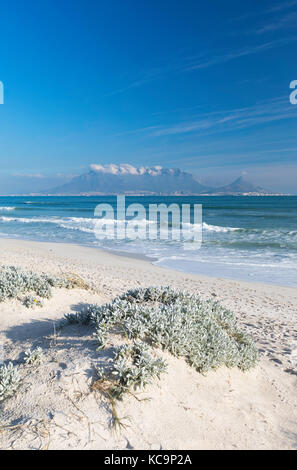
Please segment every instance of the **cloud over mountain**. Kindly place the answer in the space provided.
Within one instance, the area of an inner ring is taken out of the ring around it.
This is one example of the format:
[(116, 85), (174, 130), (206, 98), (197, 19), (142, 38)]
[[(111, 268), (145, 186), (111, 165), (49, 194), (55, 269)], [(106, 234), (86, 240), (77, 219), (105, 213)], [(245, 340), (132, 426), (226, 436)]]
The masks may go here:
[(88, 172), (82, 175), (75, 177), (71, 181), (48, 192), (54, 194), (82, 194), (86, 193), (109, 194), (137, 193), (150, 194), (198, 194), (209, 189), (205, 186), (201, 185), (194, 176), (179, 169), (169, 168), (164, 168), (160, 166), (148, 167), (141, 166), (137, 168), (129, 164), (122, 164), (118, 165), (114, 164), (105, 165), (97, 164), (91, 164)]
[(91, 164), (90, 169), (95, 172), (108, 174), (121, 175), (141, 175), (148, 174), (154, 176), (160, 175), (163, 169), (161, 166), (147, 167), (142, 166), (142, 167), (137, 168), (129, 164), (123, 164), (119, 165), (113, 164), (105, 165), (95, 164)]

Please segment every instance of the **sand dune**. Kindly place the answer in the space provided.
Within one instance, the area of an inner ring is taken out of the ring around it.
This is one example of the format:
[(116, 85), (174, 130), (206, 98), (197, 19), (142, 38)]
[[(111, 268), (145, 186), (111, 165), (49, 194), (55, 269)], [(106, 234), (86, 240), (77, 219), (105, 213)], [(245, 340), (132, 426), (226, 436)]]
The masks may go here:
[[(1, 252), (1, 264), (15, 264), (27, 269), (52, 273), (73, 272), (82, 276), (97, 291), (55, 289), (52, 299), (46, 301), (43, 309), (27, 309), (17, 301), (1, 303), (1, 325), (0, 340), (3, 346), (3, 358), (20, 364), (23, 382), (15, 396), (2, 402), (0, 410), (1, 418), (0, 448), (33, 449), (43, 448), (58, 449), (297, 449), (297, 331), (296, 327), (297, 293), (295, 289), (196, 276), (155, 267), (143, 260), (117, 256), (98, 250), (69, 245), (5, 240), (0, 240)], [(129, 288), (149, 285), (168, 285), (198, 293), (204, 298), (214, 297), (224, 305), (234, 310), (242, 327), (254, 338), (260, 351), (260, 362), (256, 368), (245, 373), (237, 369), (221, 368), (204, 376), (188, 366), (184, 360), (175, 358), (166, 352), (160, 353), (169, 363), (168, 372), (143, 391), (137, 392), (136, 397), (129, 395), (117, 405), (117, 412), (125, 427), (116, 432), (110, 429), (111, 410), (109, 400), (99, 392), (91, 391), (94, 369), (98, 362), (106, 360), (105, 353), (98, 353), (89, 327), (69, 326), (57, 334), (54, 324), (66, 313), (78, 311), (87, 303), (104, 303)], [(23, 354), (27, 347), (42, 346), (47, 359), (38, 367), (25, 367), (22, 360)]]

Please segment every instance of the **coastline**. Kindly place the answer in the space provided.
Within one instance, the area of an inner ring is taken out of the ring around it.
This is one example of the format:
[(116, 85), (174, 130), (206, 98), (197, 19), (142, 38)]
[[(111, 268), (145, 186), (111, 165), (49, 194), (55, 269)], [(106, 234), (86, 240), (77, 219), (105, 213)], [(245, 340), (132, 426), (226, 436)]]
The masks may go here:
[[(12, 198), (2, 198), (1, 214), (2, 236), (7, 239), (24, 239), (35, 241), (77, 244), (81, 246), (96, 247), (121, 256), (138, 257), (152, 261), (155, 265), (188, 273), (229, 279), (296, 287), (297, 271), (296, 239), (297, 235), (295, 229), (296, 197), (290, 197), (288, 201), (281, 197), (277, 197), (275, 202), (266, 197), (259, 198), (250, 197), (246, 199), (238, 197), (215, 197), (203, 202), (200, 198), (169, 199), (165, 197), (159, 201), (166, 204), (173, 200), (181, 207), (182, 203), (203, 203), (203, 243), (201, 249), (191, 251), (189, 243), (182, 251), (180, 242), (171, 240), (129, 240), (97, 240), (95, 235), (96, 219), (94, 215), (94, 208), (98, 203), (108, 201), (116, 211), (116, 202), (106, 198), (68, 197), (44, 198), (24, 197)], [(150, 198), (144, 198), (139, 201), (146, 207), (154, 200)], [(145, 225), (142, 220), (141, 227)]]
[[(80, 254), (81, 259), (100, 259), (106, 261), (103, 254), (114, 256), (117, 258), (127, 258), (133, 260), (138, 260), (148, 264), (152, 267), (192, 278), (198, 281), (204, 280), (215, 281), (228, 281), (241, 284), (247, 287), (255, 287), (259, 286), (270, 288), (276, 287), (282, 289), (287, 289), (290, 291), (297, 291), (294, 286), (275, 284), (250, 280), (246, 280), (231, 278), (223, 276), (209, 275), (202, 273), (195, 273), (178, 269), (174, 267), (169, 267), (153, 264), (160, 261), (158, 258), (151, 257), (144, 254), (140, 254), (133, 252), (125, 252), (121, 250), (91, 246), (83, 244), (57, 241), (52, 241), (48, 242), (43, 240), (39, 240), (19, 238), (0, 237), (0, 251), (7, 248), (6, 244), (12, 248), (15, 244), (15, 248), (25, 246), (31, 246), (35, 250), (43, 247), (50, 251), (56, 252), (58, 254), (62, 252), (60, 248), (55, 249), (55, 247), (63, 247), (62, 251), (72, 256), (74, 251), (78, 254)], [(99, 255), (94, 257), (96, 251)]]
[[(164, 353), (169, 365), (168, 374), (144, 393), (152, 401), (140, 403), (131, 397), (120, 404), (119, 411), (122, 416), (130, 415), (134, 424), (118, 436), (112, 436), (104, 427), (99, 434), (105, 438), (94, 437), (94, 441), (87, 442), (88, 431), (80, 430), (80, 444), (73, 435), (65, 433), (58, 427), (51, 430), (51, 448), (127, 448), (127, 440), (133, 448), (194, 449), (271, 448), (296, 449), (297, 419), (297, 401), (296, 396), (297, 374), (297, 332), (296, 328), (297, 292), (294, 288), (189, 274), (153, 265), (149, 261), (133, 257), (120, 255), (97, 249), (72, 244), (37, 242), (0, 238), (1, 264), (20, 266), (24, 269), (55, 274), (68, 273), (78, 274), (93, 287), (94, 291), (73, 290), (56, 290), (52, 299), (46, 300), (43, 308), (31, 310), (24, 307), (17, 300), (1, 303), (1, 324), (0, 341), (3, 345), (4, 360), (17, 361), (24, 350), (37, 344), (45, 345), (46, 337), (52, 333), (53, 323), (67, 313), (79, 310), (88, 303), (104, 303), (131, 288), (153, 285), (166, 285), (191, 292), (199, 293), (203, 299), (213, 298), (236, 313), (240, 327), (252, 336), (260, 353), (260, 363), (255, 369), (245, 373), (232, 369), (221, 369), (203, 376), (186, 365), (184, 361)], [(34, 382), (38, 374), (34, 372), (32, 390), (29, 395), (18, 396), (7, 401), (4, 406), (4, 417), (17, 419), (18, 413), (32, 415), (32, 419), (45, 419), (49, 412), (54, 415), (58, 425), (77, 433), (78, 423), (63, 416), (63, 408), (66, 404), (59, 401), (61, 392), (53, 397), (50, 393), (49, 370), (38, 379), (42, 384)], [(74, 375), (79, 381), (79, 387), (84, 390), (87, 382), (85, 370), (92, 362), (81, 345), (77, 353), (77, 363), (70, 365), (68, 357), (74, 351), (79, 338), (74, 335), (65, 342), (72, 345), (68, 351), (62, 348), (63, 338), (57, 339), (58, 364), (68, 364), (59, 369), (60, 378), (59, 385), (66, 385), (71, 393), (76, 389), (72, 382)], [(98, 415), (98, 419), (107, 422), (106, 412), (92, 402), (86, 401), (84, 412)], [(18, 440), (18, 448), (30, 448), (29, 433)], [(11, 437), (3, 435), (0, 442), (0, 448), (8, 448)], [(46, 396), (40, 398), (41, 389)]]
[[(120, 257), (142, 260), (151, 264), (156, 267), (171, 271), (182, 273), (186, 275), (193, 276), (198, 278), (215, 279), (221, 279), (250, 284), (281, 287), (295, 289), (296, 285), (291, 285), (286, 281), (285, 283), (281, 284), (275, 281), (268, 282), (268, 281), (261, 282), (257, 280), (253, 280), (252, 276), (245, 276), (237, 278), (233, 275), (234, 271), (230, 271), (230, 275), (223, 263), (219, 264), (219, 263), (210, 265), (201, 261), (196, 263), (199, 267), (199, 272), (197, 273), (192, 271), (191, 267), (188, 269), (183, 267), (187, 264), (184, 260), (182, 268), (170, 263), (170, 258), (167, 262), (169, 261), (169, 265), (163, 262), (163, 258), (149, 256), (143, 253), (142, 254), (136, 253), (132, 251), (128, 252), (107, 247), (99, 247), (77, 242), (52, 241), (48, 242), (43, 240), (38, 240), (31, 238), (11, 238), (4, 236), (0, 236), (0, 247), (1, 245), (1, 240), (5, 240), (9, 242), (25, 242), (45, 245), (49, 244), (67, 246), (78, 247), (94, 250), (98, 252), (108, 253)], [(221, 271), (222, 275), (213, 275), (209, 273), (213, 270), (216, 271)]]

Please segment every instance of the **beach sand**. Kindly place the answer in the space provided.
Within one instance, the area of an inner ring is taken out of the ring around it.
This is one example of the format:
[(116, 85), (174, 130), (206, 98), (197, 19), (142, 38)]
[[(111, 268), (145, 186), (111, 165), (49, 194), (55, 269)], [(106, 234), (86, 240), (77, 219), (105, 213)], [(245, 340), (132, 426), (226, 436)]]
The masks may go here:
[[(21, 367), (23, 382), (16, 395), (2, 402), (0, 410), (0, 448), (33, 449), (297, 449), (297, 290), (293, 288), (221, 279), (187, 274), (154, 266), (148, 261), (116, 255), (95, 249), (67, 244), (58, 244), (0, 239), (1, 264), (20, 266), (25, 269), (56, 274), (73, 273), (80, 275), (94, 290), (77, 290), (54, 289), (54, 294), (42, 308), (28, 309), (16, 300), (1, 303), (0, 343), (3, 359), (22, 363), (23, 352), (30, 347), (42, 346), (46, 354), (46, 360), (38, 367)], [(134, 396), (129, 395), (117, 405), (117, 413), (126, 427), (116, 431), (110, 429), (111, 410), (108, 400), (98, 392), (91, 392), (92, 375), (98, 355), (89, 327), (68, 326), (57, 335), (54, 324), (66, 313), (78, 311), (89, 303), (104, 303), (131, 288), (151, 285), (167, 285), (199, 294), (205, 299), (212, 297), (235, 312), (241, 327), (252, 336), (260, 352), (260, 361), (256, 368), (244, 373), (237, 369), (221, 368), (203, 375), (188, 366), (183, 359), (177, 359), (164, 352), (159, 352), (168, 362), (168, 373)]]

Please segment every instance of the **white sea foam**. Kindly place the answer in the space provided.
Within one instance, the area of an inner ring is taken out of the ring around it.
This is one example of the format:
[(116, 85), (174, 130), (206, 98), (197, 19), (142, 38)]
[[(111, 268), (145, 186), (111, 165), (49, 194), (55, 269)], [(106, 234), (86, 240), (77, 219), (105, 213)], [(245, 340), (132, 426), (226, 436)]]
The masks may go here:
[(0, 206), (0, 212), (8, 212), (16, 210), (16, 207), (6, 206)]
[(228, 227), (212, 225), (208, 224), (204, 222), (203, 225), (203, 229), (208, 231), (219, 232), (225, 232), (223, 233), (229, 232), (242, 230), (241, 228), (235, 227)]
[[(79, 224), (83, 227), (86, 225), (91, 225), (95, 226), (102, 219), (96, 218), (70, 217), (61, 218), (55, 217), (44, 218), (38, 217), (33, 218), (13, 217), (9, 217), (1, 216), (0, 220), (7, 222), (30, 223), (45, 223), (62, 224), (66, 224), (64, 228), (67, 228), (67, 224), (71, 225), (71, 223)], [(155, 222), (147, 219), (133, 220), (104, 219), (104, 223), (108, 225), (112, 225), (116, 222), (118, 226), (128, 224), (126, 223), (132, 222), (140, 226), (145, 226), (150, 224), (154, 224)], [(203, 222), (203, 230), (209, 231), (220, 232), (225, 232), (242, 230), (241, 228), (235, 227), (228, 227), (212, 225)], [(182, 228), (186, 229), (190, 228), (193, 230), (197, 230), (201, 228), (200, 224), (183, 223)], [(15, 208), (8, 207), (4, 208), (0, 207), (0, 211), (3, 210), (14, 210)]]

